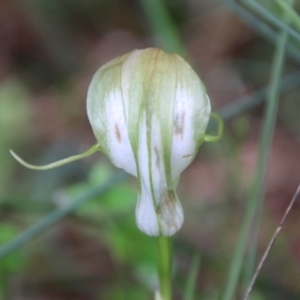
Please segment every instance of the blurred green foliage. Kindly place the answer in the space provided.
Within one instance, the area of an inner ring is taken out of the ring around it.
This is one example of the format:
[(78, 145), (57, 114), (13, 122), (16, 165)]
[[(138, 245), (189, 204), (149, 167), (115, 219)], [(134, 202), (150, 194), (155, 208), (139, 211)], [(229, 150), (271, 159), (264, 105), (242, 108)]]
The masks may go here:
[[(155, 250), (154, 238), (150, 238), (138, 230), (135, 223), (134, 213), (137, 195), (135, 185), (124, 182), (109, 191), (97, 199), (89, 202), (76, 212), (79, 217), (93, 221), (99, 225), (99, 229), (113, 259), (119, 263), (129, 265), (133, 276), (147, 289), (152, 289), (157, 285), (156, 276), (156, 269), (154, 248)], [(68, 197), (71, 197), (83, 193), (88, 190), (99, 185), (103, 184), (113, 175), (114, 169), (106, 163), (101, 162), (93, 166), (86, 182), (73, 185), (69, 187), (64, 191)], [(137, 295), (129, 299), (138, 299)], [(123, 299), (121, 298), (106, 298), (109, 299)], [(112, 294), (120, 293), (116, 291)], [(126, 300), (128, 296), (126, 293)]]
[[(0, 299), (6, 299), (8, 293), (7, 289), (9, 288), (8, 282), (10, 277), (20, 272), (24, 266), (26, 262), (20, 252), (12, 252), (4, 259), (0, 260)], [(15, 226), (16, 225), (6, 222), (0, 222), (0, 246), (6, 243), (12, 239), (17, 235), (18, 231)]]
[(0, 83), (0, 126), (1, 130), (0, 139), (0, 195), (3, 195), (12, 180), (13, 167), (14, 163), (10, 158), (8, 151), (10, 148), (22, 144), (30, 134), (32, 129), (31, 125), (32, 117), (29, 100), (30, 95), (27, 89), (20, 81), (15, 78), (11, 78)]

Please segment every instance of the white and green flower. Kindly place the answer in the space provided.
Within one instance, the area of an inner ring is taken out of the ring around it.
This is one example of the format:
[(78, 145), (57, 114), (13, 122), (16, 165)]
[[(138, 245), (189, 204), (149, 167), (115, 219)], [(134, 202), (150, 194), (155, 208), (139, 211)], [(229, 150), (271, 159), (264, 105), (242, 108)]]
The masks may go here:
[(210, 102), (205, 89), (200, 79), (190, 66), (179, 56), (175, 54), (170, 54), (155, 48), (150, 48), (143, 50), (136, 50), (115, 59), (102, 66), (95, 74), (89, 87), (87, 99), (87, 113), (95, 136), (97, 140), (97, 144), (84, 153), (44, 167), (36, 167), (26, 163), (13, 153), (17, 159), (28, 167), (39, 169), (54, 167), (73, 160), (84, 157), (98, 150), (104, 152), (116, 167), (121, 168), (138, 178), (140, 186), (136, 209), (136, 221), (139, 229), (149, 235), (154, 236), (171, 236), (181, 228), (184, 219), (182, 208), (176, 193), (176, 188), (180, 174), (193, 160), (202, 142), (207, 141), (217, 140), (221, 134), (222, 125), (217, 137), (213, 137), (205, 134), (211, 111)]

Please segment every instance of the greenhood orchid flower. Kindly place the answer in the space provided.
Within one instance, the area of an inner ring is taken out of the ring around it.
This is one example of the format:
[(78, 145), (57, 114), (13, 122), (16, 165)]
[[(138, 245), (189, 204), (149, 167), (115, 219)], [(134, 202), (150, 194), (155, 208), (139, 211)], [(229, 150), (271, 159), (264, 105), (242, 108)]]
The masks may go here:
[(205, 141), (213, 141), (219, 139), (222, 133), (222, 122), (217, 116), (212, 114), (219, 122), (219, 131), (217, 136), (206, 135), (205, 133), (211, 112), (210, 102), (204, 86), (198, 76), (184, 59), (175, 54), (170, 54), (154, 47), (142, 50), (136, 50), (115, 59), (107, 63), (98, 70), (94, 76), (88, 90), (87, 103), (87, 114), (98, 143), (86, 152), (46, 166), (37, 167), (26, 163), (12, 152), (13, 156), (20, 162), (28, 167), (41, 170), (54, 167), (89, 155), (98, 150), (104, 152), (115, 166), (138, 178), (139, 184), (139, 192), (136, 209), (136, 222), (139, 229), (150, 236), (171, 236), (181, 228), (184, 219), (182, 207), (176, 193), (176, 189), (180, 174), (193, 160), (201, 144)]

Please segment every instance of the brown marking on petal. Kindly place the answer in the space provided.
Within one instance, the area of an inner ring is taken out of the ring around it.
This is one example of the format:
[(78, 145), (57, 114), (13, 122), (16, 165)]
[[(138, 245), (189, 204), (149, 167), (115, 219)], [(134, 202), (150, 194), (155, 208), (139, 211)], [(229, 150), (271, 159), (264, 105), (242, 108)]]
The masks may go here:
[(177, 228), (176, 222), (174, 221), (176, 218), (176, 209), (177, 203), (175, 193), (173, 190), (167, 190), (161, 195), (161, 199), (160, 203), (156, 206), (156, 213), (159, 217), (163, 219), (164, 223), (170, 228)]
[(158, 216), (161, 216), (161, 206), (159, 203), (157, 206), (156, 204), (155, 211)]
[(188, 155), (183, 155), (182, 158), (188, 158), (193, 156), (193, 154), (186, 154)]
[(174, 125), (174, 130), (176, 135), (180, 135), (181, 137), (181, 139), (183, 139), (184, 129), (185, 116), (185, 112), (184, 111), (181, 115), (177, 115), (175, 116)]
[(117, 124), (115, 124), (115, 134), (118, 141), (119, 142), (121, 142), (121, 134)]
[(174, 193), (174, 191), (170, 190), (166, 190), (161, 194), (161, 198), (158, 204), (155, 208), (156, 213), (161, 216), (162, 210), (172, 211), (172, 207), (176, 201)]
[(155, 210), (157, 217), (159, 228), (159, 232), (162, 233), (162, 229), (169, 233), (178, 231), (181, 226), (182, 222), (182, 217), (180, 213), (181, 209), (180, 203), (177, 201), (176, 191), (168, 189), (161, 193), (159, 203), (155, 206)]

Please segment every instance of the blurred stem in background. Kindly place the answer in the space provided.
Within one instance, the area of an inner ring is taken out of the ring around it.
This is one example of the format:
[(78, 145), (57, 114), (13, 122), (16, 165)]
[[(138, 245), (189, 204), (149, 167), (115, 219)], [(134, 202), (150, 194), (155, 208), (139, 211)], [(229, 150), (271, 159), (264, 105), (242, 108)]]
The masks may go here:
[(144, 11), (148, 19), (151, 28), (153, 32), (157, 37), (159, 46), (163, 49), (168, 52), (175, 52), (182, 55), (182, 56), (186, 57), (186, 55), (183, 44), (177, 30), (175, 25), (172, 20), (166, 7), (165, 4), (162, 0), (140, 0), (140, 4)]
[(288, 1), (284, 0), (276, 0), (277, 5), (283, 10), (285, 14), (289, 16), (289, 18), (290, 22), (294, 24), (295, 28), (296, 26), (299, 31), (300, 29), (300, 20), (299, 16), (295, 10), (293, 8)]
[(23, 231), (1, 247), (0, 250), (0, 259), (9, 254), (14, 250), (20, 247), (34, 238), (57, 223), (61, 220), (75, 211), (84, 204), (89, 201), (105, 193), (109, 190), (117, 185), (118, 183), (123, 181), (127, 176), (125, 172), (119, 171), (113, 176), (103, 184), (87, 191), (77, 196), (72, 199), (69, 204), (50, 213), (27, 229)]
[[(280, 16), (275, 15), (268, 10), (262, 3), (266, 5), (267, 1), (261, 1), (261, 4), (259, 1), (247, 0), (243, 0), (243, 4), (244, 2), (248, 7), (250, 9), (254, 12), (273, 24), (279, 29), (287, 31), (290, 35), (290, 36), (300, 40), (300, 33), (296, 30), (290, 26), (290, 21), (288, 25), (282, 17)], [(282, 6), (282, 2), (281, 4), (278, 0), (275, 2), (280, 6), (282, 10), (282, 14), (281, 15), (290, 17), (289, 18), (289, 20), (293, 20), (295, 16), (293, 13), (291, 17), (291, 11), (293, 11), (292, 7), (287, 3), (290, 1), (286, 1), (286, 5)], [(288, 6), (290, 6), (290, 9), (287, 9)]]
[(185, 300), (192, 300), (196, 299), (195, 296), (196, 286), (197, 280), (197, 276), (199, 271), (200, 263), (200, 255), (198, 252), (194, 254), (194, 255), (188, 276), (185, 288), (184, 299)]
[(156, 238), (157, 248), (157, 267), (159, 278), (160, 291), (160, 295), (162, 298), (162, 300), (171, 300), (172, 298), (171, 280), (172, 266), (172, 241), (170, 237), (169, 237), (160, 236)]
[[(275, 43), (278, 37), (278, 33), (275, 28), (286, 29), (290, 35), (290, 37), (294, 37), (295, 39), (300, 41), (300, 34), (293, 28), (284, 23), (280, 18), (272, 13), (258, 2), (252, 0), (250, 1), (246, 0), (242, 1), (232, 0), (223, 0), (236, 14), (242, 21), (242, 22), (247, 23), (250, 27), (266, 37), (267, 39), (272, 41), (272, 43)], [(289, 15), (290, 20), (292, 20), (295, 26), (298, 28), (298, 22), (295, 21), (296, 15), (299, 21), (299, 17), (295, 10), (289, 5), (285, 3), (284, 8), (281, 2), (286, 1), (277, 0), (276, 4), (281, 7), (283, 11)], [(296, 61), (300, 62), (299, 48), (291, 40), (286, 46), (290, 56)], [(270, 2), (266, 2), (265, 0), (264, 4), (268, 3), (274, 4), (276, 1)], [(287, 10), (286, 6), (290, 6)], [(291, 15), (291, 9), (293, 12)]]
[[(250, 257), (248, 267), (249, 279), (253, 271), (255, 260), (257, 230), (258, 232), (260, 221), (260, 217), (263, 201), (266, 172), (268, 160), (270, 153), (270, 148), (274, 133), (276, 117), (277, 113), (279, 96), (279, 84), (284, 62), (285, 52), (285, 48), (287, 41), (287, 33), (285, 29), (282, 29), (282, 31), (278, 38), (276, 48), (273, 64), (269, 89), (267, 97), (267, 104), (260, 144), (257, 165), (254, 181), (246, 206), (246, 211), (242, 226), (240, 231), (236, 248), (230, 268), (227, 282), (223, 298), (223, 300), (229, 300), (233, 299), (242, 267), (247, 247), (250, 243)], [(254, 232), (254, 238), (249, 242), (249, 234)]]

